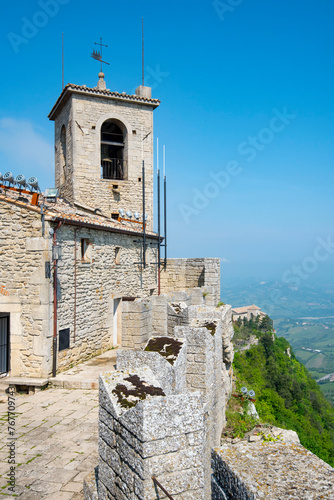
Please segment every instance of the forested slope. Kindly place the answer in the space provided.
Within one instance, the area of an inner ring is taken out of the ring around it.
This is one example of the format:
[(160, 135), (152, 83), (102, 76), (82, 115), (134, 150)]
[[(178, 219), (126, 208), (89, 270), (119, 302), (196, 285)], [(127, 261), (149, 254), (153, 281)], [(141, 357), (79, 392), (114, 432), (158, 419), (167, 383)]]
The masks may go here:
[(304, 366), (296, 359), (289, 343), (283, 338), (277, 338), (271, 331), (272, 323), (268, 317), (261, 322), (255, 321), (235, 324), (235, 334), (236, 340), (245, 339), (252, 333), (258, 337), (260, 343), (244, 351), (236, 352), (234, 360), (234, 371), (237, 378), (237, 387), (244, 385), (255, 391), (256, 405), (261, 421), (270, 423), (283, 428), (295, 430), (298, 434), (302, 445), (334, 467), (334, 409), (325, 399), (323, 394)]

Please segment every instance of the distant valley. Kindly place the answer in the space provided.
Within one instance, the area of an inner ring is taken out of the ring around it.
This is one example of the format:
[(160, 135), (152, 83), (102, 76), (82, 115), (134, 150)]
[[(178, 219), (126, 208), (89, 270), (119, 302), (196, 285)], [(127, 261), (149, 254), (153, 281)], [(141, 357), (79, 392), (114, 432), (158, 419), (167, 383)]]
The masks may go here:
[[(285, 337), (291, 345), (297, 358), (306, 366), (313, 378), (317, 380), (334, 373), (334, 285), (313, 286), (309, 284), (305, 285), (301, 288), (290, 288), (279, 282), (263, 282), (254, 278), (230, 287), (222, 286), (221, 296), (223, 301), (236, 307), (255, 303), (274, 320), (274, 325), (277, 335)], [(321, 380), (319, 383), (328, 400), (334, 405), (334, 381), (326, 380)]]

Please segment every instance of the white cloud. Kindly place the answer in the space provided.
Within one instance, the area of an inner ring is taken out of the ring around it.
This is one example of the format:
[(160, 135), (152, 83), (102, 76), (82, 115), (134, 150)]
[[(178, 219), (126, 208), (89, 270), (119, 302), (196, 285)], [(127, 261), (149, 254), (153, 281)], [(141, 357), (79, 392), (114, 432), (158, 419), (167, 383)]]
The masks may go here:
[(221, 260), (221, 262), (230, 263), (230, 260), (226, 259), (228, 258), (223, 257), (219, 260)]
[(2, 174), (6, 171), (11, 170), (15, 176), (21, 173), (27, 177), (34, 176), (41, 177), (44, 182), (50, 182), (50, 178), (53, 185), (54, 173), (54, 158), (53, 145), (37, 131), (35, 126), (31, 121), (12, 118), (4, 118), (0, 120), (0, 159), (1, 163), (0, 170)]

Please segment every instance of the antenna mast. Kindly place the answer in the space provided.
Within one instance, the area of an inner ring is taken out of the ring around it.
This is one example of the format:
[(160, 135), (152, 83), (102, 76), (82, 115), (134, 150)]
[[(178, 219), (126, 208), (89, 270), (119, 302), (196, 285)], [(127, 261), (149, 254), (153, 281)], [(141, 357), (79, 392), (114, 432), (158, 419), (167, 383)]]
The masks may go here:
[(166, 270), (167, 264), (167, 193), (166, 172), (166, 149), (164, 144), (163, 149), (163, 167), (164, 187), (164, 233), (165, 237), (164, 246), (165, 250), (164, 261), (164, 267)]
[(144, 20), (142, 17), (142, 86), (146, 85), (145, 84), (145, 80), (144, 65)]
[(158, 213), (158, 295), (160, 295), (161, 286), (160, 282), (161, 262), (161, 237), (160, 216), (160, 179), (159, 158), (159, 140), (157, 137), (157, 191)]
[(62, 91), (64, 88), (64, 33), (62, 33)]

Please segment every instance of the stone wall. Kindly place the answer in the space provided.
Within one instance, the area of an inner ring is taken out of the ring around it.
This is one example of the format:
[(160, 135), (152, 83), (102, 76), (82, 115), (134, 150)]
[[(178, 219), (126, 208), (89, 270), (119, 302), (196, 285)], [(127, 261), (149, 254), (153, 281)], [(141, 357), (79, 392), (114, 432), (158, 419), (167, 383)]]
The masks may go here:
[(242, 441), (236, 445), (226, 444), (212, 451), (212, 500), (278, 500), (296, 500), (305, 499), (312, 500), (325, 499), (330, 500), (334, 498), (333, 491), (334, 469), (300, 445), (284, 439), (273, 442), (266, 442), (262, 441), (252, 442)]
[[(131, 499), (146, 500), (157, 498), (157, 491), (152, 480), (152, 475), (176, 498), (181, 500), (204, 499), (203, 481), (204, 477), (203, 456), (203, 431), (204, 423), (201, 396), (197, 393), (165, 396), (158, 393), (163, 392), (159, 383), (148, 368), (136, 369), (138, 379), (143, 382), (147, 392), (157, 392), (157, 394), (140, 400), (133, 408), (127, 408), (121, 405), (116, 391), (125, 384), (130, 391), (134, 387), (129, 379), (131, 375), (121, 372), (107, 373), (100, 377), (99, 461), (98, 478), (98, 499), (103, 500), (108, 498), (126, 500)], [(90, 497), (85, 485), (86, 498)], [(133, 400), (137, 397), (132, 395)]]
[(152, 296), (151, 301), (152, 299), (152, 334), (156, 335), (165, 336), (167, 335), (168, 325), (168, 316), (167, 312), (168, 304), (168, 299), (164, 294), (159, 296)]
[[(157, 475), (160, 482), (174, 498), (187, 499), (208, 499), (211, 495), (211, 447), (220, 445), (220, 439), (225, 421), (225, 404), (232, 385), (232, 371), (229, 363), (225, 366), (223, 345), (231, 336), (231, 308), (227, 306), (215, 308), (207, 306), (188, 306), (184, 302), (169, 304), (166, 297), (153, 298), (132, 302), (132, 310), (138, 308), (133, 323), (141, 332), (140, 320), (145, 302), (151, 318), (155, 317), (155, 306), (163, 315), (163, 322), (167, 321), (167, 331), (173, 325), (172, 336), (151, 336), (147, 345), (148, 351), (143, 349), (119, 351), (117, 357), (117, 373), (103, 376), (106, 382), (100, 387), (106, 401), (106, 384), (109, 383), (108, 394), (113, 403), (108, 412), (105, 403), (100, 402), (103, 433), (99, 432), (101, 445), (98, 478), (99, 491), (95, 498), (92, 494), (93, 478), (88, 479), (85, 484), (85, 499), (128, 498), (155, 499), (152, 475)], [(135, 393), (129, 383), (136, 375), (145, 381), (144, 386), (161, 387), (166, 398), (153, 396), (151, 388), (147, 397), (125, 412), (127, 422), (125, 426), (113, 397), (117, 394), (117, 384), (135, 405)], [(125, 456), (123, 440), (128, 438), (131, 424), (131, 439), (146, 445), (140, 430), (145, 419), (153, 419), (152, 434), (159, 443), (159, 449), (151, 447), (151, 460), (157, 467), (142, 464), (148, 458), (142, 450), (133, 453), (134, 443)], [(200, 425), (195, 438), (187, 426), (193, 422), (191, 396), (201, 403), (196, 407), (197, 421)], [(126, 474), (120, 464), (132, 460), (131, 471)], [(174, 311), (172, 315), (182, 319), (183, 326), (175, 326), (176, 321), (171, 318), (170, 309)], [(131, 476), (134, 470), (144, 470), (141, 478)], [(179, 427), (176, 448), (174, 444), (175, 424)], [(150, 376), (143, 377), (142, 371), (145, 366), (150, 370)], [(180, 348), (174, 356), (173, 343), (180, 343)], [(112, 452), (107, 448), (108, 440), (112, 444)], [(130, 490), (133, 484), (137, 485), (137, 490)], [(178, 394), (180, 399), (172, 399)], [(118, 492), (122, 489), (124, 497)]]
[(122, 347), (133, 349), (138, 349), (145, 346), (146, 343), (152, 333), (152, 302), (150, 299), (144, 300), (137, 299), (133, 301), (126, 301), (122, 303)]
[[(70, 348), (60, 352), (58, 356), (58, 370), (66, 369), (69, 365), (99, 353), (112, 347), (115, 343), (113, 338), (114, 326), (114, 301), (123, 297), (147, 297), (156, 290), (156, 266), (147, 266), (144, 271), (140, 265), (140, 244), (134, 242), (131, 236), (111, 232), (63, 225), (57, 232), (57, 238), (62, 250), (62, 257), (58, 264), (58, 330), (70, 328)], [(123, 326), (119, 321), (119, 326), (122, 330), (118, 337), (122, 336), (121, 343), (127, 347), (134, 348), (143, 346), (148, 339), (151, 331), (150, 322), (150, 303), (133, 301), (120, 302), (120, 312), (123, 317)], [(81, 239), (89, 240), (89, 262), (81, 263)], [(150, 246), (147, 251), (152, 260), (156, 259), (156, 246)], [(116, 263), (116, 248), (119, 248), (118, 258)]]
[(168, 335), (173, 335), (174, 329), (177, 326), (188, 325), (188, 307), (185, 302), (170, 302), (167, 307), (167, 317), (168, 331)]
[[(71, 202), (74, 202), (74, 187), (75, 189), (73, 174), (73, 160), (74, 146), (73, 125), (75, 125), (73, 117), (73, 111), (71, 105), (71, 101), (68, 101), (64, 106), (55, 124), (55, 135), (54, 139), (55, 149), (55, 186), (59, 188), (60, 196)], [(61, 132), (64, 125), (66, 132), (66, 156), (64, 159), (61, 142)]]
[[(66, 224), (57, 229), (57, 241), (61, 248), (61, 257), (57, 265), (57, 312), (58, 330), (70, 329), (70, 348), (57, 352), (58, 362), (57, 368), (60, 372), (73, 364), (97, 354), (121, 342), (121, 321), (118, 321), (118, 340), (113, 337), (115, 332), (114, 309), (115, 301), (120, 301), (118, 316), (121, 320), (122, 297), (134, 296), (147, 297), (157, 290), (157, 267), (149, 264), (144, 271), (140, 267), (141, 245), (135, 242), (135, 236), (73, 226)], [(43, 237), (40, 208), (6, 198), (0, 194), (1, 254), (0, 313), (10, 313), (10, 376), (48, 377), (52, 370), (53, 303), (53, 269), (52, 252), (54, 223), (46, 216)], [(139, 322), (143, 328), (143, 337), (140, 346), (144, 345), (151, 334), (152, 327), (147, 330), (147, 319), (143, 313)], [(81, 262), (81, 239), (89, 240), (87, 262)], [(156, 246), (152, 245), (147, 250), (149, 261), (156, 261)], [(137, 346), (135, 334), (131, 346)], [(49, 276), (46, 271), (45, 263), (49, 263)], [(129, 338), (124, 334), (126, 345)], [(126, 335), (132, 334), (130, 327)], [(116, 248), (119, 249), (116, 260)]]
[(50, 279), (45, 277), (45, 262), (50, 260), (51, 242), (46, 225), (45, 237), (42, 236), (42, 224), (38, 208), (10, 203), (4, 196), (0, 194), (0, 219), (1, 223), (0, 240), (1, 286), (0, 301), (0, 313), (10, 313), (10, 367), (12, 376), (34, 377), (38, 376), (46, 377), (51, 370), (52, 328), (52, 289)]
[(161, 273), (161, 293), (166, 294), (174, 293), (180, 290), (187, 290), (199, 287), (202, 288), (202, 293), (207, 305), (216, 306), (220, 300), (220, 259), (214, 258), (194, 258), (192, 259), (167, 259), (167, 265), (166, 269), (162, 268)]

